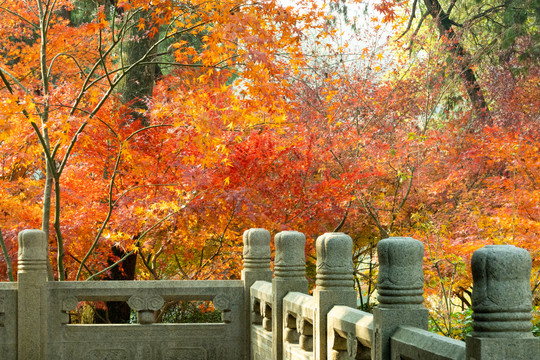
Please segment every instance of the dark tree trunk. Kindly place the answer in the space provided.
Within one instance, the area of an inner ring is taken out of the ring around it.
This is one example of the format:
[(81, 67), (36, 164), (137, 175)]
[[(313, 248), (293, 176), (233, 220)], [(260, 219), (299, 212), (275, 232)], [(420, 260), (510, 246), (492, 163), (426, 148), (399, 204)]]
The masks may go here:
[[(124, 77), (118, 85), (117, 90), (123, 103), (130, 108), (130, 118), (126, 123), (138, 121), (141, 127), (149, 126), (149, 122), (143, 112), (148, 109), (147, 103), (147, 99), (152, 96), (156, 74), (159, 74), (157, 65), (147, 63), (155, 60), (155, 54), (157, 49), (153, 49), (144, 65), (138, 65), (132, 68)], [(125, 68), (132, 65), (145, 56), (155, 43), (158, 37), (157, 35), (151, 38), (148, 35), (148, 29), (139, 29), (136, 25), (140, 20), (146, 18), (146, 12), (139, 12), (130, 20), (134, 25), (130, 29), (122, 44), (121, 61), (121, 65)]]
[[(95, 323), (129, 323), (131, 314), (131, 310), (126, 302), (108, 301), (110, 302), (106, 302), (107, 310), (100, 310), (96, 309), (96, 316), (94, 316)], [(111, 269), (109, 274), (105, 276), (102, 280), (134, 280), (135, 276), (136, 262), (137, 259), (136, 254), (131, 254), (122, 262)], [(107, 261), (109, 267), (121, 258), (125, 256), (126, 252), (119, 246), (113, 246), (111, 249), (111, 255)]]
[(445, 37), (450, 41), (449, 49), (456, 62), (458, 70), (466, 88), (467, 93), (472, 104), (476, 118), (477, 125), (484, 126), (488, 126), (492, 124), (491, 118), (488, 106), (476, 76), (472, 68), (472, 57), (461, 44), (453, 29), (453, 23), (448, 14), (442, 8), (438, 0), (424, 0), (424, 3), (431, 17), (436, 21), (440, 35)]

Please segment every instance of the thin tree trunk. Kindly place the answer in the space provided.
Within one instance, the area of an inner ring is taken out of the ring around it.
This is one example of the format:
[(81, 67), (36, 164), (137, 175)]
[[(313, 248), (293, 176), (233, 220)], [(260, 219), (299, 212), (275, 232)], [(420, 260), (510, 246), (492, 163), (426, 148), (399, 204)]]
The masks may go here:
[[(48, 131), (46, 127), (49, 115), (49, 85), (47, 61), (47, 33), (48, 29), (47, 14), (53, 10), (44, 8), (42, 2), (38, 1), (40, 28), (40, 53), (41, 83), (43, 95), (43, 109), (41, 113), (41, 119), (43, 128), (43, 138), (45, 142), (43, 151), (50, 154), (50, 144)], [(42, 229), (45, 233), (48, 245), (50, 230), (50, 220), (51, 204), (52, 190), (54, 178), (49, 161), (47, 156), (45, 156), (45, 163), (46, 179), (44, 191), (43, 202)], [(48, 265), (48, 276), (49, 280), (55, 280), (49, 258)], [(47, 244), (47, 254), (49, 254), (49, 247)]]

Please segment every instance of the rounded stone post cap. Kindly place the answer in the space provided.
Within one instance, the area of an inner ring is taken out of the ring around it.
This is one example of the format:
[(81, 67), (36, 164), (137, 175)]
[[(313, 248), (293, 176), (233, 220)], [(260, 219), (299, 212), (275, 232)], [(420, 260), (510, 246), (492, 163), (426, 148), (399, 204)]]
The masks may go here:
[(244, 246), (243, 253), (244, 257), (259, 258), (269, 258), (271, 254), (270, 250), (270, 246), (271, 236), (269, 231), (265, 229), (259, 228), (251, 228), (253, 229), (246, 230), (243, 235), (243, 240)]
[(473, 314), (472, 337), (521, 338), (532, 338), (532, 324), (530, 320), (532, 316), (532, 297), (530, 285), (530, 279), (532, 264), (531, 256), (527, 250), (510, 245), (488, 245), (474, 252), (471, 261), (473, 280), (472, 303)]
[(409, 237), (391, 237), (381, 240), (377, 245), (377, 250), (380, 264), (395, 266), (403, 266), (407, 267), (420, 265), (420, 270), (422, 267), (424, 252), (424, 246), (422, 242)]
[(424, 245), (419, 241), (409, 237), (391, 237), (378, 242), (377, 249), (379, 261), (378, 287), (378, 300), (382, 306), (410, 306), (421, 305), (423, 302), (423, 283), (424, 279), (423, 270)]
[(353, 278), (354, 268), (352, 258), (353, 243), (351, 237), (343, 233), (325, 233), (317, 238), (316, 242), (317, 264), (316, 285), (322, 287), (353, 287)]
[(244, 246), (243, 251), (244, 269), (263, 269), (270, 268), (270, 262), (271, 256), (270, 243), (271, 237), (269, 231), (265, 229), (255, 228), (244, 231), (243, 240)]
[(18, 257), (19, 261), (42, 261), (47, 259), (47, 240), (44, 232), (40, 230), (30, 229), (21, 231), (18, 235)]
[(305, 276), (305, 245), (306, 241), (305, 236), (303, 233), (295, 231), (284, 231), (277, 234), (274, 238), (275, 247), (276, 251), (274, 263), (274, 267), (276, 277)]
[(471, 264), (473, 279), (473, 286), (472, 303), (474, 311), (487, 311), (505, 309), (509, 311), (532, 311), (532, 298), (530, 286), (530, 280), (532, 265), (531, 256), (527, 250), (510, 245), (488, 245), (475, 251), (471, 260)]
[(284, 266), (305, 265), (305, 247), (306, 239), (303, 233), (295, 231), (284, 231), (277, 234), (274, 238), (276, 251), (275, 264), (277, 266)]

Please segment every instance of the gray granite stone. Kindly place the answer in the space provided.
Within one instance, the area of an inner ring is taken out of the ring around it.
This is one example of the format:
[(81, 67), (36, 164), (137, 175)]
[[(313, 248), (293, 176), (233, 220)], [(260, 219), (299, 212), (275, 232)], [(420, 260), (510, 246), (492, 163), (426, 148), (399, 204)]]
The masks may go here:
[(509, 245), (488, 245), (474, 252), (471, 262), (473, 279), (472, 307), (473, 311), (473, 332), (466, 338), (468, 360), (501, 360), (505, 359), (520, 360), (540, 360), (540, 338), (534, 338), (531, 332), (532, 328), (531, 318), (532, 304), (532, 296), (530, 288), (530, 280), (532, 263), (530, 254), (526, 250)]
[(411, 238), (393, 237), (379, 241), (377, 248), (379, 261), (379, 272), (377, 288), (379, 304), (373, 310), (374, 321), (372, 358), (378, 360), (390, 360), (390, 338), (400, 325), (408, 325), (424, 330), (428, 330), (428, 312), (423, 305), (423, 261), (424, 247), (422, 243)]
[(304, 234), (294, 231), (285, 231), (277, 234), (274, 239), (276, 254), (274, 264), (274, 272), (275, 276), (272, 282), (273, 304), (272, 320), (273, 342), (272, 360), (281, 360), (283, 357), (283, 334), (284, 330), (283, 321), (283, 298), (290, 292), (308, 293), (308, 283), (305, 274), (305, 238)]
[(352, 240), (348, 235), (341, 233), (326, 233), (318, 238), (316, 242), (317, 260), (316, 289), (315, 287), (313, 294), (315, 306), (314, 323), (314, 359), (326, 359), (328, 351), (327, 334), (327, 315), (334, 305), (343, 305), (352, 307), (356, 306), (357, 295), (354, 288), (353, 273), (354, 271), (352, 259)]

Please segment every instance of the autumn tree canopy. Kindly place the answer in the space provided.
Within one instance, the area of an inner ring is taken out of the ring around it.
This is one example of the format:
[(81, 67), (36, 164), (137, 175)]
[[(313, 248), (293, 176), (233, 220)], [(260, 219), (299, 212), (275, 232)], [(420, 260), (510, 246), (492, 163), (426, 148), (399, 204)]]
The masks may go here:
[(511, 244), (529, 249), (533, 258), (533, 290), (538, 300), (540, 277), (540, 196), (538, 10), (535, 2), (414, 0), (406, 2), (382, 1), (369, 5), (353, 1), (300, 1), (293, 4), (271, 0), (254, 3), (239, 1), (91, 1), (45, 0), (30, 2), (0, 1), (0, 94), (0, 180), (1, 278), (13, 280), (16, 257), (16, 234), (24, 228), (40, 228), (48, 233), (52, 280), (103, 279), (131, 261), (134, 277), (141, 279), (187, 279), (232, 278), (239, 276), (242, 232), (251, 227), (265, 227), (273, 233), (288, 229), (303, 231), (308, 237), (308, 264), (313, 262), (315, 237), (327, 231), (344, 231), (354, 238), (359, 291), (370, 298), (376, 273), (374, 245), (387, 236), (412, 236), (426, 243), (427, 287), (432, 294), (451, 294), (467, 304), (471, 281), (468, 265), (473, 251), (486, 244)]

